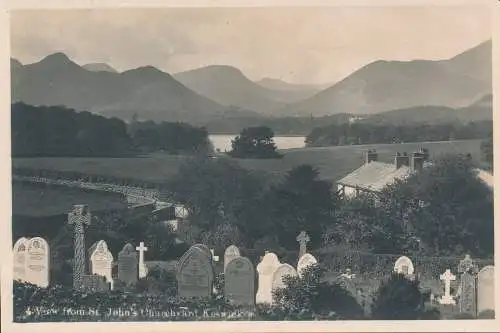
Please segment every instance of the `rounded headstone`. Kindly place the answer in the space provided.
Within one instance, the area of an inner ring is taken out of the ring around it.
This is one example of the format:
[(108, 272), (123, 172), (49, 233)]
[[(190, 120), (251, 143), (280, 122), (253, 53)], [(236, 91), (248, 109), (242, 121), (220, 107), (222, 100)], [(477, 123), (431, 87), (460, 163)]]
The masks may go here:
[(256, 268), (259, 275), (258, 280), (258, 290), (256, 296), (256, 303), (272, 303), (272, 293), (273, 277), (274, 273), (280, 264), (279, 260), (276, 254), (272, 253), (266, 253)]
[(486, 266), (481, 269), (478, 274), (477, 299), (477, 312), (480, 313), (486, 310), (495, 310), (495, 301), (494, 278), (495, 280), (494, 266)]
[(297, 271), (300, 277), (302, 274), (303, 270), (310, 266), (317, 264), (317, 259), (311, 254), (309, 253), (305, 253), (299, 260), (297, 266)]
[(414, 273), (414, 267), (412, 262), (409, 257), (404, 256), (402, 256), (396, 260), (394, 267), (394, 272), (401, 274), (408, 275), (413, 275)]
[(232, 260), (241, 256), (240, 251), (238, 247), (234, 245), (231, 245), (225, 250), (224, 255), (224, 270), (225, 270), (227, 266)]
[(245, 257), (237, 257), (230, 261), (226, 268), (224, 279), (224, 292), (226, 299), (234, 304), (241, 305), (254, 305), (255, 301), (255, 270), (253, 265), (249, 259)]

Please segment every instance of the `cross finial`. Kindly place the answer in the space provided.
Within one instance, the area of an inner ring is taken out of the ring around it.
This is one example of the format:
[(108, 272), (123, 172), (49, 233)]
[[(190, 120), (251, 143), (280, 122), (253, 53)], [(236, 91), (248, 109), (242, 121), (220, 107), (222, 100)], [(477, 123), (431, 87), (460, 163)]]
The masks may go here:
[(84, 225), (90, 225), (91, 221), (91, 216), (90, 212), (88, 208), (88, 205), (79, 204), (77, 205), (73, 205), (73, 210), (69, 213), (68, 214), (68, 222), (69, 224)]
[(451, 281), (453, 281), (457, 278), (451, 273), (450, 269), (447, 269), (444, 273), (440, 275), (440, 279), (444, 281), (445, 285), (445, 293), (439, 300), (440, 304), (455, 304), (455, 300), (453, 298), (450, 294), (451, 285)]
[(213, 261), (218, 262), (219, 260), (219, 256), (215, 256), (214, 251), (214, 249), (209, 250), (211, 251)]
[(469, 254), (467, 254), (464, 259), (460, 261), (458, 268), (459, 273), (475, 273), (477, 270), (477, 265), (475, 264), (474, 263)]
[(296, 239), (299, 243), (299, 260), (307, 251), (307, 242), (309, 242), (311, 240), (305, 231), (301, 231), (297, 237)]
[(144, 252), (148, 250), (148, 248), (144, 246), (144, 242), (140, 242), (140, 246), (136, 247), (136, 251), (138, 251), (142, 254)]

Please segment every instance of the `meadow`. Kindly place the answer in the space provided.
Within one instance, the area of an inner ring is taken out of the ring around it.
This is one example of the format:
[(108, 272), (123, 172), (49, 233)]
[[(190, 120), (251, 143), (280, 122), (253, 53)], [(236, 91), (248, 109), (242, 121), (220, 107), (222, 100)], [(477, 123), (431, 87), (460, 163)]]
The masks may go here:
[[(320, 177), (325, 180), (335, 181), (350, 173), (364, 163), (364, 153), (369, 149), (376, 149), (379, 155), (379, 160), (385, 162), (392, 162), (396, 152), (406, 152), (410, 153), (422, 147), (428, 148), (432, 158), (449, 153), (469, 153), (476, 162), (481, 163), (481, 140), (463, 140), (459, 141), (427, 142), (392, 144), (379, 144), (324, 147), (312, 147), (282, 150), (283, 158), (279, 159), (233, 159), (244, 168), (257, 171), (264, 171), (279, 177), (296, 166), (303, 164), (311, 164), (320, 171)], [(155, 153), (144, 156), (121, 158), (76, 158), (56, 157), (12, 158), (12, 168), (44, 169), (62, 171), (73, 171), (153, 182), (164, 182), (173, 177), (187, 157), (179, 155), (169, 155), (165, 153)]]

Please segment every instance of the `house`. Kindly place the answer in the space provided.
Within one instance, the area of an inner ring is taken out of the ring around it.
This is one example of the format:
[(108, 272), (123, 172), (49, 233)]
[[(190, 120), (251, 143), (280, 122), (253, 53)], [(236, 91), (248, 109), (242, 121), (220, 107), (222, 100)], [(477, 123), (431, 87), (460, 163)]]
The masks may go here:
[(337, 182), (337, 193), (342, 197), (350, 197), (358, 195), (361, 192), (368, 192), (377, 193), (387, 186), (393, 183), (397, 180), (401, 180), (406, 178), (413, 173), (421, 170), (429, 164), (428, 160), (429, 154), (427, 149), (421, 149), (410, 156), (406, 153), (397, 153), (394, 157), (394, 163), (386, 163), (378, 161), (378, 153), (374, 150), (369, 150), (366, 154), (365, 163), (360, 167), (344, 177)]

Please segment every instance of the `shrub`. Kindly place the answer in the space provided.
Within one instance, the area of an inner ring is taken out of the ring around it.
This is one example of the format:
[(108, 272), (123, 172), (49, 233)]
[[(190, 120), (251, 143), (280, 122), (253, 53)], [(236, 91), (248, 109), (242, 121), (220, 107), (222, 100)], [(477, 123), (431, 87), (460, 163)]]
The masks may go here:
[(273, 293), (273, 299), (278, 309), (273, 309), (273, 314), (282, 312), (287, 317), (291, 319), (301, 320), (322, 319), (328, 318), (333, 319), (359, 319), (363, 317), (363, 310), (352, 295), (338, 284), (332, 284), (323, 280), (325, 269), (317, 265), (314, 265), (307, 268), (303, 273), (302, 277), (294, 277), (288, 276), (284, 278), (285, 287), (276, 289)]
[(425, 307), (426, 296), (421, 293), (418, 280), (410, 280), (401, 274), (393, 274), (387, 281), (382, 283), (377, 292), (372, 308), (372, 315), (374, 319), (391, 320), (410, 320), (423, 319), (428, 316), (435, 316), (435, 310), (427, 311)]

